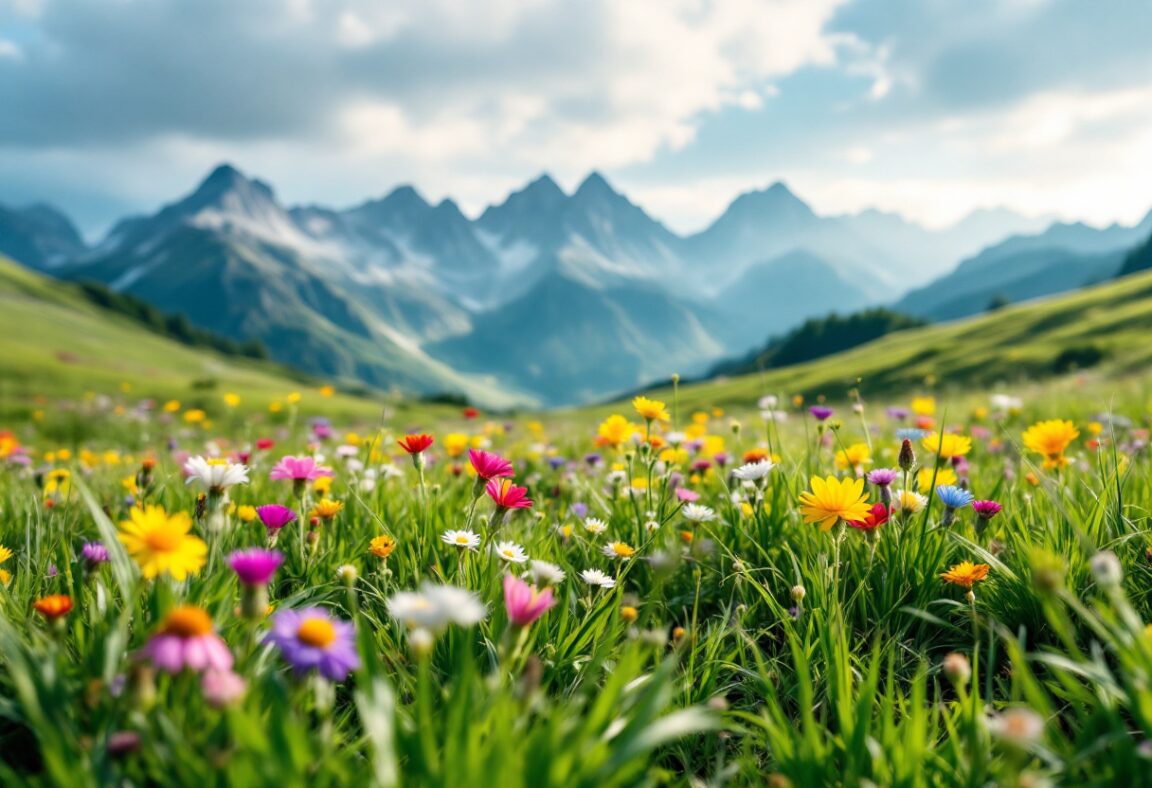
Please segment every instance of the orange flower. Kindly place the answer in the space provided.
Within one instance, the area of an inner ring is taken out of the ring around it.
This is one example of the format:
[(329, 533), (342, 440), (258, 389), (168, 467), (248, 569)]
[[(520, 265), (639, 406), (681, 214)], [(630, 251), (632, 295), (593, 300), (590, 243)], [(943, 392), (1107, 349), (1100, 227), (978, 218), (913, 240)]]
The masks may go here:
[(50, 621), (54, 621), (69, 613), (73, 607), (72, 600), (70, 596), (62, 594), (54, 594), (42, 598), (33, 603), (34, 610), (46, 619)]
[(431, 446), (434, 441), (433, 436), (423, 433), (418, 434), (408, 434), (398, 441), (399, 445), (408, 453), (412, 455), (421, 453)]
[(943, 580), (970, 590), (975, 583), (985, 580), (990, 570), (989, 564), (975, 564), (969, 561), (964, 561), (951, 567), (948, 571), (940, 575)]

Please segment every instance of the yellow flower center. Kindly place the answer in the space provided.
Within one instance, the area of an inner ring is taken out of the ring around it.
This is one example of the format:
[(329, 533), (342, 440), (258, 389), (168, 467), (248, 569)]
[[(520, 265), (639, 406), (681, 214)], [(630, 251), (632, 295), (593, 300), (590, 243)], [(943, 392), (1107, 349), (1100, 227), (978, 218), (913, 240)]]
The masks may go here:
[(163, 553), (176, 551), (180, 545), (184, 535), (174, 529), (155, 529), (148, 532), (144, 537), (144, 541), (148, 548), (154, 552), (158, 552)]
[(173, 610), (165, 619), (161, 629), (162, 633), (175, 635), (182, 638), (190, 638), (206, 635), (212, 632), (213, 628), (212, 620), (208, 613), (201, 608), (193, 606), (181, 606)]
[(296, 635), (298, 640), (306, 645), (318, 648), (326, 648), (336, 640), (336, 632), (332, 623), (326, 620), (318, 618), (311, 618), (304, 621), (298, 629)]

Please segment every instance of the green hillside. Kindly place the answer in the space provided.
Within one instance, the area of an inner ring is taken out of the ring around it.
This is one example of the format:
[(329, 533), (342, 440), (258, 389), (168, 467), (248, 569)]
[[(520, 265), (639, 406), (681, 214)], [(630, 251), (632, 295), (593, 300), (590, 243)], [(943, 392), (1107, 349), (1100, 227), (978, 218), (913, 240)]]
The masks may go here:
[[(848, 351), (805, 364), (680, 387), (680, 403), (685, 407), (724, 406), (746, 407), (765, 393), (819, 395), (842, 400), (859, 377), (865, 396), (900, 395), (932, 382), (947, 389), (998, 386), (1026, 386), (1037, 380), (1090, 369), (1094, 377), (1118, 380), (1145, 369), (1152, 360), (1152, 346), (1147, 337), (1152, 325), (1152, 271), (1127, 277), (1065, 296), (1013, 306), (970, 319), (896, 333)], [(656, 395), (671, 399), (671, 388), (657, 390)]]
[(242, 408), (263, 408), (293, 392), (301, 392), (303, 409), (368, 417), (380, 411), (381, 401), (339, 394), (328, 398), (317, 393), (323, 382), (272, 364), (191, 348), (142, 328), (139, 323), (100, 308), (84, 298), (75, 286), (48, 279), (0, 256), (0, 412), (28, 409), (39, 398), (79, 398), (87, 392), (112, 393), (129, 383), (133, 398), (176, 399), (188, 404), (219, 405), (225, 392), (239, 395)]

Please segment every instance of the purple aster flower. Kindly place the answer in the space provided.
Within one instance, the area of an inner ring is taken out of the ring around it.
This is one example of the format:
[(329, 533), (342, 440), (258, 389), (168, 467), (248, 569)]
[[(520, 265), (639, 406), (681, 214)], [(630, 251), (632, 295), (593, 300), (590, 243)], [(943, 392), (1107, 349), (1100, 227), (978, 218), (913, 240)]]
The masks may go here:
[(107, 548), (99, 541), (84, 543), (81, 552), (81, 557), (88, 570), (94, 570), (101, 564), (108, 562), (110, 559)]
[(899, 407), (889, 407), (887, 410), (887, 415), (892, 419), (898, 421), (903, 421), (907, 419), (910, 414), (908, 409)]
[(817, 405), (811, 407), (809, 410), (810, 414), (817, 420), (823, 422), (832, 416), (834, 412), (833, 409), (825, 406)]
[(886, 487), (895, 481), (898, 477), (900, 472), (894, 469), (888, 468), (879, 468), (871, 471), (867, 474), (867, 481), (872, 484), (881, 487)]
[(602, 456), (597, 453), (590, 453), (584, 456), (584, 462), (588, 465), (592, 467), (599, 465), (602, 461)]
[(315, 669), (328, 680), (341, 681), (353, 670), (359, 668), (360, 662), (356, 648), (354, 627), (351, 623), (334, 618), (325, 609), (313, 607), (299, 610), (283, 609), (276, 613), (272, 621), (272, 628), (264, 638), (279, 649), (283, 657), (294, 669), (296, 675), (303, 675)]
[(554, 470), (558, 469), (564, 465), (566, 461), (564, 457), (554, 456), (548, 458), (548, 463), (551, 467)]
[(257, 515), (270, 534), (274, 534), (288, 524), (296, 520), (297, 514), (287, 507), (277, 504), (270, 504), (257, 507)]
[(570, 508), (572, 515), (577, 518), (583, 519), (587, 516), (588, 508), (586, 504), (582, 502), (573, 502)]
[(58, 570), (55, 564), (50, 564), (47, 568), (46, 573), (47, 578), (55, 578), (58, 574)]
[(229, 564), (242, 584), (250, 586), (266, 586), (277, 570), (284, 563), (284, 556), (280, 552), (257, 548), (233, 552), (229, 557)]

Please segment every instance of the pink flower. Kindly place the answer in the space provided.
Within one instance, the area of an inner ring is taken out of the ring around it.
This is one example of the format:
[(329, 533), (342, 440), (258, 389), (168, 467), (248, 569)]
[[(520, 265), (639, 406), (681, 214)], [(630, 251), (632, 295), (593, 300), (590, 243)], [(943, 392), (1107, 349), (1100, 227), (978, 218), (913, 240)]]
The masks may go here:
[(531, 585), (510, 574), (504, 577), (505, 606), (511, 623), (518, 627), (525, 627), (530, 625), (556, 604), (551, 587), (541, 592), (535, 585)]
[(486, 486), (487, 493), (500, 509), (511, 509), (532, 508), (533, 500), (526, 498), (527, 488), (515, 486), (507, 479), (491, 479)]
[(270, 480), (314, 481), (316, 478), (333, 476), (333, 471), (329, 468), (317, 466), (316, 461), (313, 457), (297, 457), (289, 455), (281, 459), (272, 469), (270, 473)]
[(233, 665), (233, 656), (225, 643), (213, 630), (213, 623), (208, 613), (201, 608), (190, 606), (182, 606), (175, 609), (166, 617), (160, 629), (139, 652), (139, 656), (152, 662), (155, 667), (171, 674), (178, 674), (186, 668), (196, 672), (213, 671), (230, 671)]
[(201, 688), (202, 694), (207, 703), (215, 708), (224, 708), (240, 700), (246, 692), (247, 682), (243, 677), (229, 670), (225, 671), (212, 670), (204, 673), (201, 679)]
[(475, 449), (469, 449), (469, 459), (478, 476), (485, 481), (501, 477), (510, 477), (514, 475), (512, 463), (497, 454)]
[(990, 520), (1002, 511), (1002, 506), (997, 502), (990, 500), (977, 500), (972, 503), (972, 507), (979, 517), (985, 520)]
[(676, 495), (679, 500), (685, 502), (694, 502), (700, 499), (700, 494), (687, 488), (681, 487), (676, 489)]

